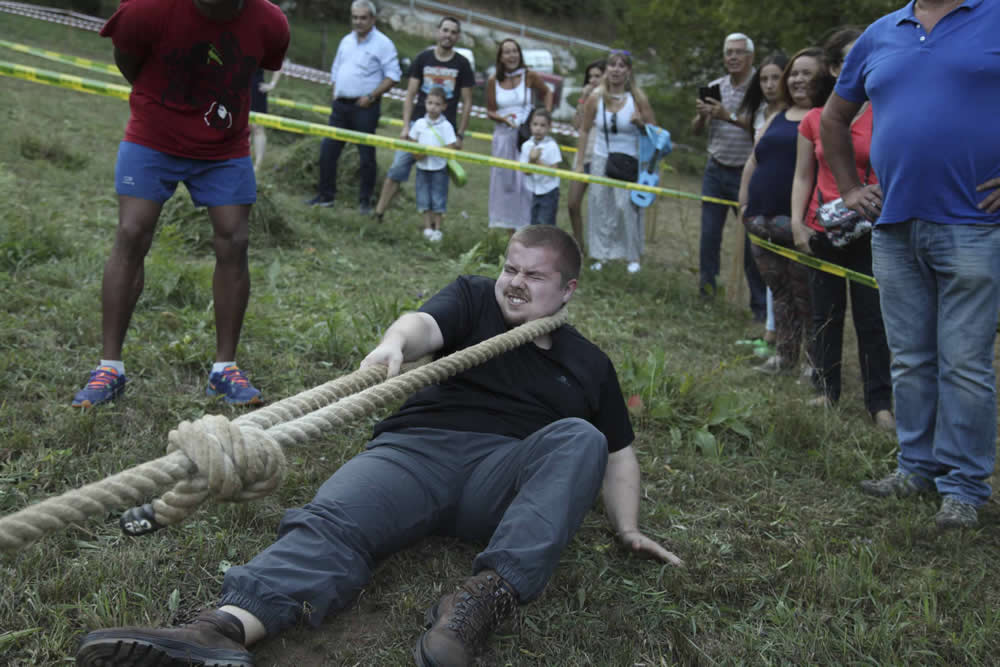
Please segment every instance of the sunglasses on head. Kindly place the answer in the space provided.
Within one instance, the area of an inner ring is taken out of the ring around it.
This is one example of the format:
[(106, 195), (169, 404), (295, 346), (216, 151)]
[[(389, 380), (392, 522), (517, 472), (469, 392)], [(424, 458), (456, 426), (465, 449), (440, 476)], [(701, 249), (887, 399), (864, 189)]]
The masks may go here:
[(618, 130), (617, 125), (617, 113), (611, 113), (611, 127), (610, 132), (616, 134)]

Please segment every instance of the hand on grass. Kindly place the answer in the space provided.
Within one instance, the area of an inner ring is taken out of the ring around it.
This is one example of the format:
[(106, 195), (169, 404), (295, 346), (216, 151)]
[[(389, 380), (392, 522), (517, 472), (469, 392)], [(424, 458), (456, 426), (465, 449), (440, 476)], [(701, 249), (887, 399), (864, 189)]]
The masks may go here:
[(654, 540), (637, 531), (628, 531), (619, 535), (622, 544), (633, 553), (637, 555), (651, 557), (678, 567), (682, 567), (685, 563), (680, 558), (665, 548)]

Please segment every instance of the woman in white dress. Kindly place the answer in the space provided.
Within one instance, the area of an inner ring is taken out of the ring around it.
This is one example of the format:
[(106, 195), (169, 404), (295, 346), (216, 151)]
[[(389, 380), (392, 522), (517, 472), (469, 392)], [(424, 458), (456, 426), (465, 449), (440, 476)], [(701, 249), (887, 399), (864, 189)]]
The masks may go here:
[[(655, 118), (647, 98), (633, 81), (631, 56), (625, 51), (613, 51), (609, 54), (602, 83), (588, 98), (584, 113), (579, 145), (586, 146), (591, 133), (596, 133), (590, 169), (592, 175), (604, 175), (609, 153), (621, 153), (638, 158), (639, 133), (644, 133), (646, 124), (655, 124)], [(644, 242), (643, 210), (632, 203), (629, 190), (607, 186), (590, 185), (588, 196), (587, 250), (592, 261), (591, 270), (601, 270), (604, 261), (624, 259), (628, 261), (627, 269), (629, 273), (639, 272)], [(584, 154), (578, 151), (574, 170), (584, 172)]]
[[(517, 142), (518, 128), (528, 117), (532, 108), (532, 90), (538, 97), (546, 110), (551, 111), (553, 100), (552, 92), (537, 73), (529, 70), (524, 65), (522, 52), (518, 43), (512, 39), (506, 39), (500, 43), (497, 54), (496, 73), (489, 78), (485, 87), (487, 116), (496, 123), (492, 143), (492, 156), (518, 161), (520, 152)], [(495, 167), (491, 168), (489, 198), (489, 228), (507, 228), (511, 234), (517, 229), (530, 223), (531, 193), (524, 188), (523, 172)]]

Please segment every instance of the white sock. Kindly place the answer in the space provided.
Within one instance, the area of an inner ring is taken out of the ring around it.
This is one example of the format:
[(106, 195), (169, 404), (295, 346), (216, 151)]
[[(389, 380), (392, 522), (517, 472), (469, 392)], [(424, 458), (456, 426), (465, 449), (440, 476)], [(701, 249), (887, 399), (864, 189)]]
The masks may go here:
[(102, 366), (106, 366), (114, 368), (120, 376), (125, 374), (125, 369), (123, 361), (119, 360), (111, 360), (101, 359), (99, 365)]
[(235, 361), (226, 361), (222, 362), (214, 362), (211, 370), (211, 374), (223, 372), (227, 367), (236, 365)]

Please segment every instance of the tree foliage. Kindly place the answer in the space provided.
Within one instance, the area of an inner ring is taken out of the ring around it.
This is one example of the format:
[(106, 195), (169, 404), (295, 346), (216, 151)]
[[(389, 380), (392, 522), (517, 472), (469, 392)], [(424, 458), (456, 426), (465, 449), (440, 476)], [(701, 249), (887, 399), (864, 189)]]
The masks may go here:
[(648, 56), (651, 62), (666, 68), (672, 80), (683, 85), (696, 85), (721, 74), (722, 43), (725, 35), (734, 32), (744, 32), (754, 40), (758, 58), (779, 48), (789, 54), (807, 46), (818, 44), (836, 28), (847, 25), (865, 26), (879, 17), (902, 6), (904, 0), (828, 0), (824, 2), (789, 2), (774, 0), (719, 0), (715, 3), (702, 3), (689, 0), (624, 0), (622, 33), (626, 47)]

